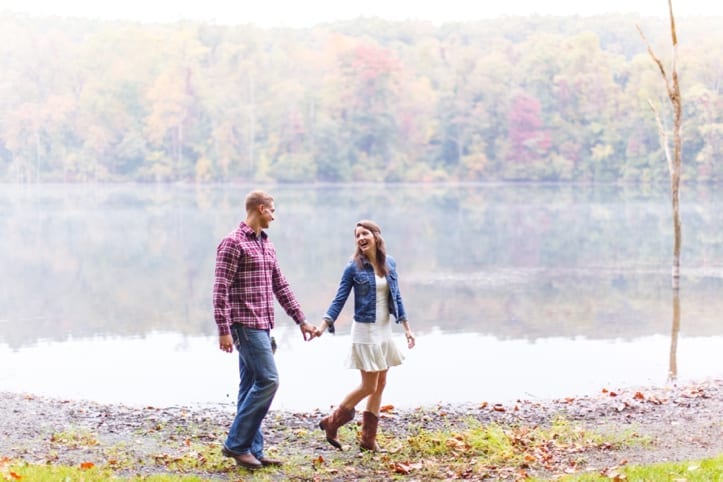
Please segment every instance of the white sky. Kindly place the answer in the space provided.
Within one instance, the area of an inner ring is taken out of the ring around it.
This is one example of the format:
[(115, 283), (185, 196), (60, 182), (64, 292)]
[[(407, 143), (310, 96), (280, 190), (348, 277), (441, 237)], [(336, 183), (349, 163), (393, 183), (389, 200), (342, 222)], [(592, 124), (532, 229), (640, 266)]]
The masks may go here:
[[(254, 23), (262, 27), (275, 26), (304, 27), (321, 22), (355, 18), (361, 16), (376, 16), (393, 20), (415, 19), (428, 20), (437, 23), (472, 20), (507, 15), (590, 15), (608, 13), (637, 13), (644, 15), (667, 17), (668, 0), (440, 0), (433, 2), (426, 0), (366, 0), (362, 2), (351, 2), (347, 0), (120, 0), (0, 0), (0, 10), (33, 14), (49, 14), (109, 19), (119, 18), (143, 21), (166, 22), (185, 18), (223, 23)], [(723, 16), (723, 3), (719, 0), (673, 0), (674, 14), (678, 17), (693, 15)]]

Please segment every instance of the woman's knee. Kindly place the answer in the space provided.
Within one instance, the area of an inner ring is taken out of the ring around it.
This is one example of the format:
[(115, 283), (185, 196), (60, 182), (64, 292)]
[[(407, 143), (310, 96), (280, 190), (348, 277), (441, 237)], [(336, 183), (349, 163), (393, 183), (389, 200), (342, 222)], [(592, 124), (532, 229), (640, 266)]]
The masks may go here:
[(377, 381), (375, 389), (375, 393), (382, 393), (386, 385), (386, 378), (384, 377), (380, 377)]
[(375, 383), (365, 383), (361, 385), (360, 390), (364, 395), (364, 396), (368, 396), (376, 392), (377, 388), (377, 384)]

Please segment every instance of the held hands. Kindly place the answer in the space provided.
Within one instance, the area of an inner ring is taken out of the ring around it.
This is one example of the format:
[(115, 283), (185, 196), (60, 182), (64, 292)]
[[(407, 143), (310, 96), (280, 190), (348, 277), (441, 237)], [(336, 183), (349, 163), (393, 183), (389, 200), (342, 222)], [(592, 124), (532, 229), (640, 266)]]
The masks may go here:
[(315, 328), (316, 332), (316, 336), (319, 337), (325, 332), (329, 325), (328, 324), (326, 320), (322, 320), (318, 327)]
[(318, 328), (309, 323), (305, 321), (299, 324), (300, 328), (303, 337), (305, 341), (309, 341), (316, 337), (322, 336), (318, 329)]

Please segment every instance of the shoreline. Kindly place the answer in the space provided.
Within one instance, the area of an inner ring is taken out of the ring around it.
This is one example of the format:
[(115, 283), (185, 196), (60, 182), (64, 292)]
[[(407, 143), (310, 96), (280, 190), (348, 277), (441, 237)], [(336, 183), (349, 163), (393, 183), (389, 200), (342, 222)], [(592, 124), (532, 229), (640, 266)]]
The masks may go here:
[[(666, 387), (642, 387), (618, 391), (602, 390), (597, 396), (573, 397), (545, 400), (521, 400), (508, 404), (440, 404), (436, 406), (401, 410), (387, 405), (380, 418), (380, 432), (387, 443), (396, 439), (403, 440), (417, 430), (441, 431), (465, 427), (471, 420), (503, 427), (547, 427), (561, 419), (602, 434), (619, 434), (632, 431), (639, 437), (650, 440), (650, 444), (585, 453), (586, 463), (589, 467), (611, 467), (624, 460), (631, 464), (692, 460), (723, 455), (723, 378)], [(0, 456), (36, 464), (50, 463), (72, 465), (90, 461), (97, 465), (107, 464), (106, 452), (120, 446), (136, 459), (147, 459), (184, 450), (178, 435), (192, 429), (185, 439), (218, 450), (233, 417), (233, 407), (199, 408), (180, 406), (134, 408), (125, 405), (61, 399), (0, 391)], [(343, 457), (330, 449), (317, 429), (318, 420), (327, 414), (318, 409), (305, 412), (276, 410), (272, 407), (262, 427), (267, 446), (282, 458), (296, 456), (300, 453), (323, 453), (325, 457)], [(93, 446), (60, 446), (54, 441), (59, 433), (93, 434)], [(313, 445), (301, 445), (288, 435), (299, 430), (312, 435)]]

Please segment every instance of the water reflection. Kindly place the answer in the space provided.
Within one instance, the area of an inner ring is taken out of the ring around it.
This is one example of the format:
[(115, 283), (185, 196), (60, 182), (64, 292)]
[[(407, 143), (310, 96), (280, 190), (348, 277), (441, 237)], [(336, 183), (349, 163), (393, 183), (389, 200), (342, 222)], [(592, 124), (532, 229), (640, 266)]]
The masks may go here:
[[(359, 218), (375, 218), (382, 226), (390, 251), (397, 258), (404, 297), (415, 331), (433, 342), (437, 351), (427, 354), (438, 363), (430, 367), (413, 352), (419, 370), (436, 369), (420, 377), (454, 377), (444, 360), (459, 355), (461, 347), (477, 352), (480, 348), (465, 341), (475, 339), (500, 359), (473, 359), (482, 374), (486, 366), (507, 367), (508, 352), (518, 342), (524, 349), (511, 350), (521, 365), (538, 366), (539, 359), (564, 354), (573, 361), (579, 345), (595, 344), (590, 350), (638, 348), (640, 377), (648, 379), (723, 375), (723, 355), (711, 350), (708, 368), (692, 370), (682, 346), (698, 339), (704, 344), (722, 337), (723, 219), (716, 208), (723, 202), (723, 191), (714, 186), (686, 187), (682, 277), (683, 294), (674, 302), (671, 328), (669, 263), (671, 247), (669, 200), (665, 187), (487, 184), (446, 186), (271, 186), (277, 200), (277, 221), (270, 230), (283, 268), (310, 319), (319, 320), (333, 295), (343, 264), (353, 250), (352, 227)], [(120, 350), (134, 350), (165, 332), (196, 344), (215, 336), (211, 306), (211, 290), (216, 243), (243, 218), (243, 199), (250, 186), (83, 185), (79, 186), (4, 186), (0, 194), (0, 346), (8, 363), (46, 363), (54, 351), (98, 352), (98, 357)], [(532, 382), (509, 370), (496, 379), (481, 378), (479, 384), (514, 386)], [(208, 374), (218, 361), (191, 348), (173, 352), (196, 360)], [(600, 357), (604, 372), (587, 367), (600, 381), (616, 379), (609, 362)], [(102, 375), (84, 376), (88, 363), (66, 367), (75, 380), (95, 379)], [(348, 329), (351, 312), (349, 306), (339, 321), (340, 339)], [(166, 388), (175, 398), (192, 397), (184, 387)], [(0, 375), (0, 389), (9, 388), (14, 371)], [(661, 357), (652, 341), (667, 340), (666, 356)], [(54, 383), (38, 372), (33, 376), (40, 385)], [(547, 374), (549, 384), (565, 385), (556, 374)], [(650, 371), (642, 360), (654, 360), (656, 372)], [(279, 309), (279, 326), (289, 322)], [(128, 376), (142, 381), (145, 375), (135, 372)], [(557, 353), (528, 349), (542, 346)], [(156, 345), (150, 353), (166, 353)], [(403, 370), (413, 370), (411, 361)]]
[(678, 376), (677, 355), (677, 347), (680, 328), (680, 321), (681, 317), (680, 308), (680, 288), (674, 288), (672, 294), (672, 304), (673, 310), (670, 347), (669, 358), (669, 367), (668, 382), (675, 382)]
[[(400, 408), (411, 408), (446, 403), (504, 403), (522, 399), (542, 399), (599, 394), (603, 388), (616, 389), (626, 386), (666, 384), (669, 341), (668, 336), (654, 335), (626, 340), (552, 337), (538, 340), (512, 339), (504, 340), (476, 333), (447, 334), (435, 330), (419, 336), (418, 346), (406, 353), (406, 363), (390, 371), (385, 401)], [(217, 349), (216, 338), (156, 333), (144, 337), (104, 338), (42, 343), (16, 351), (0, 344), (0, 385), (6, 390), (140, 406), (215, 405), (234, 407), (237, 371), (236, 355), (226, 354)], [(342, 366), (350, 340), (349, 335), (324, 336), (312, 342), (304, 342), (296, 328), (290, 327), (276, 331), (283, 342), (276, 356), (282, 384), (272, 407), (276, 409), (297, 410), (327, 409), (358, 383), (358, 373)], [(676, 349), (684, 363), (678, 380), (682, 382), (720, 376), (720, 367), (713, 364), (723, 343), (723, 337), (680, 337)], [(400, 332), (398, 343), (404, 345)]]

